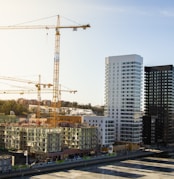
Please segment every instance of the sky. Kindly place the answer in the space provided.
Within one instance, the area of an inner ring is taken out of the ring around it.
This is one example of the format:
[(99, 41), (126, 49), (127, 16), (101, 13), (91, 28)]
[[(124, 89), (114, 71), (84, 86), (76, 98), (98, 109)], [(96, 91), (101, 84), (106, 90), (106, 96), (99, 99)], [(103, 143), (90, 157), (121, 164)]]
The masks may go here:
[[(104, 105), (104, 91), (105, 69), (105, 57), (112, 56), (132, 54), (137, 54), (143, 57), (144, 61), (144, 66), (163, 65), (173, 64), (174, 40), (174, 0), (146, 0), (142, 1), (138, 0), (61, 0), (0, 0), (0, 26), (19, 25), (17, 24), (28, 25), (56, 25), (57, 15), (60, 15), (60, 19), (61, 25), (69, 25), (90, 24), (91, 28), (84, 30), (73, 31), (72, 29), (61, 29), (60, 50), (60, 68), (59, 77), (62, 90), (78, 90), (74, 95), (67, 92), (61, 92), (61, 100), (74, 102), (75, 101), (81, 104)], [(23, 30), (0, 30), (0, 76), (11, 76), (17, 79), (27, 79), (37, 81), (40, 74), (42, 83), (53, 83), (53, 73), (55, 30), (31, 30), (25, 29)], [(1, 79), (0, 82), (0, 90), (30, 88), (35, 88), (35, 86), (17, 82), (13, 82)], [(21, 97), (26, 98), (37, 98), (37, 94), (29, 95), (16, 95), (0, 94), (0, 99), (8, 98), (8, 99)], [(52, 99), (52, 94), (42, 94), (41, 99)]]

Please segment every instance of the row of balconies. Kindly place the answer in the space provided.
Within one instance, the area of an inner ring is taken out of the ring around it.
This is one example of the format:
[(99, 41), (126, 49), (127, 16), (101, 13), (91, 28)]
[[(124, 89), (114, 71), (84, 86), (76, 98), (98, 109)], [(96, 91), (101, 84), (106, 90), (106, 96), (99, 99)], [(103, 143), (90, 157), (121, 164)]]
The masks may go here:
[[(60, 145), (61, 143), (61, 134), (59, 133), (51, 133), (51, 132), (45, 137), (41, 134), (46, 134), (41, 132), (40, 135), (36, 135), (36, 136), (33, 134), (39, 134), (39, 133), (31, 133), (27, 134), (27, 131), (19, 132), (18, 135), (15, 135), (15, 138), (12, 138), (13, 132), (9, 130), (8, 134), (4, 135), (4, 136), (6, 139), (6, 148), (10, 148), (13, 146), (15, 149), (17, 146), (17, 149), (22, 149), (21, 147), (26, 148), (29, 142), (30, 144), (31, 142), (30, 149), (31, 147), (31, 151), (42, 151), (42, 152), (46, 151), (46, 148), (49, 148), (50, 151), (55, 151), (56, 147), (58, 151), (58, 147), (60, 149), (59, 143)], [(96, 137), (94, 138), (96, 135), (96, 130), (87, 129), (83, 128), (82, 130), (81, 128), (83, 135), (84, 133), (83, 137), (80, 133), (80, 135), (76, 135), (76, 137), (70, 140), (72, 141), (79, 138), (79, 142), (81, 139), (82, 143), (83, 141), (92, 145), (92, 144), (97, 145), (97, 142)], [(72, 136), (72, 133), (70, 133), (69, 132), (69, 136)], [(76, 133), (74, 132), (73, 132), (74, 135)], [(68, 141), (66, 137), (65, 139)], [(35, 131), (34, 128), (33, 131)], [(35, 141), (35, 143), (32, 142)], [(2, 138), (1, 141), (2, 143)], [(39, 130), (37, 131), (39, 132)], [(41, 129), (40, 131), (42, 131)]]

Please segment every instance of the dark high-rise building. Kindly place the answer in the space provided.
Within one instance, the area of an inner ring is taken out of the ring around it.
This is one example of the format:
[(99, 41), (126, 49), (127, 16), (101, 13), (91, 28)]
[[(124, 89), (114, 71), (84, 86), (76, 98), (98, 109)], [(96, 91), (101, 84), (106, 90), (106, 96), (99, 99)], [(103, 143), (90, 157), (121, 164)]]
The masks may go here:
[(153, 145), (166, 145), (174, 143), (174, 69), (173, 65), (168, 65), (164, 66), (159, 66), (145, 67), (145, 107), (145, 113), (143, 117), (143, 136), (142, 134), (144, 144)]

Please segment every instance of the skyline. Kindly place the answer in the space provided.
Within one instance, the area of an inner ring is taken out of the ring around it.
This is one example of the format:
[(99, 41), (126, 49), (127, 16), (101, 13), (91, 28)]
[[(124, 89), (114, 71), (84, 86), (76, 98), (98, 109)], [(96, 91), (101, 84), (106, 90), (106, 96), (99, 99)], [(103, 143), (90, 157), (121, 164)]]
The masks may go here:
[[(70, 29), (60, 30), (61, 34), (60, 47), (60, 84), (74, 90), (78, 90), (76, 94), (62, 93), (61, 98), (63, 100), (76, 101), (83, 104), (104, 105), (104, 86), (105, 64), (105, 57), (133, 54), (137, 54), (143, 57), (144, 61), (144, 66), (153, 66), (173, 64), (172, 58), (173, 54), (174, 39), (173, 34), (174, 26), (173, 22), (174, 16), (174, 2), (168, 1), (157, 0), (141, 2), (137, 0), (103, 0), (102, 2), (98, 0), (91, 0), (84, 2), (77, 0), (70, 1), (56, 0), (45, 1), (39, 0), (12, 0), (8, 0), (4, 1), (0, 0), (0, 26), (17, 24), (47, 17), (53, 17), (48, 19), (31, 23), (27, 23), (23, 25), (40, 24), (56, 24), (56, 15), (60, 14), (61, 20), (61, 24), (71, 25), (86, 24), (90, 24), (91, 28), (74, 32)], [(17, 78), (24, 78), (36, 81), (40, 73), (42, 82), (52, 83), (53, 79), (54, 45), (54, 30), (0, 30), (0, 46), (1, 50), (0, 57), (1, 61), (0, 72), (0, 76), (13, 76)], [(0, 81), (0, 89), (10, 88), (5, 81)], [(11, 95), (3, 96), (0, 93), (0, 98), (10, 98)], [(41, 98), (45, 99), (44, 93)], [(52, 100), (52, 95), (48, 97)]]

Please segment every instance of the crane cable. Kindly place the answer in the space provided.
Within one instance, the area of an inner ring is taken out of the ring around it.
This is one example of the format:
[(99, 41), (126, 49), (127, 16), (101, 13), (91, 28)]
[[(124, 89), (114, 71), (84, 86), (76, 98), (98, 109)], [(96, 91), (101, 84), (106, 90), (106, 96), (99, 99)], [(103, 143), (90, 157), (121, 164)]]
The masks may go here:
[[(45, 17), (33, 20), (27, 21), (20, 23), (12, 25), (9, 26), (16, 26), (25, 24), (30, 23), (36, 22), (48, 19), (55, 17), (57, 17), (57, 15), (53, 15), (51, 16)], [(64, 16), (60, 16), (63, 18), (78, 25), (83, 25), (81, 24), (76, 21)]]

